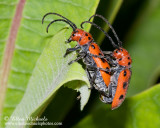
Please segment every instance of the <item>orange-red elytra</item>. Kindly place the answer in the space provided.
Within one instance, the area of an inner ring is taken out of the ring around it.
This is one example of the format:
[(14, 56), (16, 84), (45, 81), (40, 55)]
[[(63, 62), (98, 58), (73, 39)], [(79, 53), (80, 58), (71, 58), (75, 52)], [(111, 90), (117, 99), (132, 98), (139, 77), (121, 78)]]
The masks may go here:
[(124, 100), (125, 99), (128, 88), (129, 83), (131, 75), (131, 71), (128, 69), (124, 69), (126, 70), (122, 70), (119, 75), (118, 79), (116, 92), (112, 102), (112, 108), (111, 106), (112, 110), (117, 108), (121, 105)]
[[(108, 64), (107, 60), (103, 58), (93, 57), (93, 59), (97, 65), (98, 68), (109, 69), (110, 69), (110, 65)], [(91, 43), (90, 47), (89, 45), (89, 50), (91, 54), (99, 56), (99, 55), (104, 56), (98, 45), (95, 43)], [(105, 72), (106, 71), (100, 70), (101, 75), (107, 87), (108, 87), (108, 86), (110, 82), (110, 77), (111, 75), (110, 74)]]

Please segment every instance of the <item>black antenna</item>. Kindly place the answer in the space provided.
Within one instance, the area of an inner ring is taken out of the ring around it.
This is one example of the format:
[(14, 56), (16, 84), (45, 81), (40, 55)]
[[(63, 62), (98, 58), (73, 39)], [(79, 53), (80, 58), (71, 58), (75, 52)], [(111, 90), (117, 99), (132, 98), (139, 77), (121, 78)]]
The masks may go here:
[(95, 16), (99, 17), (105, 21), (108, 25), (112, 31), (118, 42), (118, 44), (121, 48), (122, 45), (122, 43), (119, 39), (118, 36), (115, 31), (114, 29), (107, 19), (102, 16), (98, 14), (94, 14), (96, 15), (92, 15), (89, 19), (88, 21), (90, 21), (92, 17), (96, 17)]
[(105, 37), (109, 37), (107, 38), (111, 41), (112, 45), (116, 48), (119, 48), (119, 46), (115, 44), (111, 37), (109, 36), (107, 32), (106, 32), (100, 27), (96, 24), (92, 22), (88, 21), (85, 21), (81, 23), (81, 27), (83, 30), (83, 24), (85, 23), (89, 23), (97, 28), (101, 31), (107, 36)]
[(46, 29), (47, 34), (48, 32), (49, 26), (53, 23), (58, 21), (62, 21), (68, 23), (72, 28), (74, 32), (76, 29), (70, 22), (64, 19), (58, 19), (56, 20), (52, 20), (54, 21), (50, 22)]
[[(77, 29), (77, 26), (72, 22), (68, 19), (67, 18), (57, 13), (52, 13), (51, 12), (44, 15), (42, 19), (42, 25), (46, 16), (50, 15), (50, 14), (56, 15), (61, 17), (66, 20), (60, 20), (60, 21), (63, 21), (69, 24), (73, 29), (74, 32)], [(52, 21), (54, 23), (55, 21), (54, 22)], [(59, 20), (58, 21), (59, 21)], [(50, 25), (49, 26), (50, 26)]]

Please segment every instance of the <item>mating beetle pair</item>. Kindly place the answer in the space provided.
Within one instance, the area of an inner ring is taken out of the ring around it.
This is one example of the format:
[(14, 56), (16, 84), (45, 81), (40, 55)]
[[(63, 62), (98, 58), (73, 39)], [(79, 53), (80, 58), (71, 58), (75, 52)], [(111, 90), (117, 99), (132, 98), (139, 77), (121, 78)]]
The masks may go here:
[[(72, 27), (73, 31), (70, 37), (67, 41), (68, 43), (72, 41), (77, 41), (77, 45), (73, 48), (68, 48), (65, 53), (64, 57), (71, 52), (76, 51), (77, 51), (78, 55), (77, 58), (69, 63), (70, 64), (79, 60), (82, 59), (85, 65), (86, 65), (86, 69), (87, 75), (91, 85), (91, 89), (93, 87), (100, 92), (100, 98), (102, 102), (112, 104), (112, 109), (114, 109), (120, 106), (124, 100), (125, 98), (129, 83), (131, 76), (131, 65), (132, 61), (130, 56), (127, 50), (123, 48), (122, 47), (122, 43), (119, 39), (115, 31), (108, 21), (108, 20), (103, 17), (103, 16), (96, 14), (90, 17), (88, 21), (85, 21), (81, 23), (81, 27), (82, 29), (78, 29), (76, 25), (68, 19), (65, 17), (57, 13), (48, 13), (43, 17), (42, 22), (43, 23), (46, 16), (51, 15), (56, 15), (60, 17), (60, 19), (53, 20), (47, 27), (47, 32), (50, 25), (55, 22), (60, 21), (66, 22), (68, 24)], [(83, 30), (83, 25), (85, 23), (89, 23), (97, 28), (102, 31), (111, 42), (111, 43), (115, 49), (113, 52), (109, 51), (105, 51), (103, 52), (95, 42), (91, 34)], [(118, 45), (114, 43), (113, 39), (100, 27), (96, 24), (90, 21), (93, 17), (97, 17), (96, 16), (104, 20), (109, 26), (117, 40), (118, 44)]]

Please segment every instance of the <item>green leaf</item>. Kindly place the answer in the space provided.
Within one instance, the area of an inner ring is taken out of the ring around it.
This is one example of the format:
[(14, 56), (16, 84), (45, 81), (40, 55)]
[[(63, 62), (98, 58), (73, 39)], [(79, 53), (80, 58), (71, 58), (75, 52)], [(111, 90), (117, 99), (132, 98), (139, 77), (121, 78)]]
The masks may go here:
[[(3, 70), (6, 75), (5, 76), (1, 75), (0, 81), (7, 81), (2, 84), (1, 83), (0, 88), (3, 87), (5, 91), (0, 90), (2, 96), (5, 97), (4, 102), (0, 99), (1, 104), (0, 105), (0, 110), (3, 116), (7, 116), (9, 117), (21, 100), (25, 92), (26, 95), (26, 89), (31, 76), (34, 69), (37, 61), (46, 44), (50, 41), (53, 36), (65, 26), (67, 26), (66, 24), (61, 22), (56, 22), (58, 23), (52, 25), (49, 30), (49, 34), (46, 33), (46, 26), (53, 20), (60, 17), (54, 16), (48, 16), (45, 21), (44, 25), (41, 24), (42, 17), (48, 12), (55, 12), (60, 14), (66, 17), (75, 23), (79, 28), (79, 25), (82, 21), (87, 20), (89, 16), (93, 15), (97, 7), (99, 0), (94, 0), (91, 2), (88, 0), (78, 0), (80, 1), (74, 0), (69, 1), (67, 0), (47, 0), (43, 1), (43, 0), (38, 1), (32, 0), (21, 0), (17, 2), (4, 1), (0, 0), (0, 4), (5, 5), (1, 12), (3, 15), (2, 19), (4, 19), (8, 16), (9, 18), (14, 17), (15, 9), (20, 2), (25, 2), (20, 24), (17, 35), (14, 36), (15, 42), (15, 46), (13, 43), (11, 48), (12, 48), (14, 52), (11, 52), (9, 48), (10, 48), (11, 44), (5, 46), (6, 41), (1, 49), (6, 49), (10, 52), (3, 53), (5, 52), (1, 51), (2, 55), (10, 55), (9, 62), (4, 59), (2, 60), (3, 66), (8, 65), (7, 70), (1, 67), (0, 72)], [(9, 29), (6, 31), (5, 38), (2, 38), (2, 40), (10, 37), (9, 33), (10, 25), (13, 19), (9, 19), (8, 23), (4, 21), (6, 25), (0, 26), (5, 28), (0, 30)], [(63, 35), (62, 33), (62, 37), (68, 38), (71, 32), (71, 28)], [(8, 13), (6, 13), (7, 8), (10, 8), (11, 5), (14, 5)], [(90, 26), (89, 25), (85, 27), (85, 30), (89, 31)], [(86, 101), (82, 102), (81, 110), (87, 100), (86, 96)], [(55, 66), (60, 64), (52, 63)], [(0, 124), (4, 126), (4, 122)], [(84, 83), (79, 82), (83, 85)], [(61, 45), (57, 43), (56, 45)]]
[[(81, 93), (81, 110), (87, 102), (89, 97), (90, 91), (88, 90), (89, 84), (85, 71), (82, 68), (80, 64), (76, 63), (75, 63), (70, 66), (67, 64), (76, 57), (76, 54), (69, 55), (68, 57), (64, 58), (63, 56), (66, 50), (69, 46), (65, 45), (65, 42), (66, 38), (64, 37), (65, 33), (66, 30), (62, 30), (57, 34), (53, 37), (52, 41), (46, 46), (37, 62), (31, 77), (25, 94), (19, 105), (16, 108), (11, 117), (18, 117), (26, 120), (23, 121), (25, 122), (30, 121), (26, 118), (32, 117), (36, 117), (39, 112), (42, 112), (42, 108), (44, 108), (47, 104), (47, 102), (60, 87), (64, 84), (69, 81), (76, 80), (80, 80), (85, 81), (85, 84), (79, 81), (76, 85), (72, 87), (72, 84), (68, 85), (71, 88), (75, 88), (75, 89), (80, 91)], [(9, 122), (13, 122), (12, 118)], [(87, 83), (88, 87), (86, 85)], [(58, 44), (60, 45), (55, 45)]]
[(160, 123), (159, 121), (160, 117), (160, 113), (159, 109), (160, 105), (159, 100), (160, 102), (160, 97), (159, 93), (160, 89), (160, 84), (144, 92), (131, 98), (126, 99), (126, 100), (122, 105), (121, 107), (115, 110), (110, 110), (110, 106), (105, 104), (101, 103), (97, 108), (90, 112), (91, 113), (87, 116), (75, 126), (73, 127), (78, 128), (80, 128), (85, 127), (90, 128), (105, 127), (103, 126), (109, 127), (118, 128), (149, 128), (153, 127), (156, 128), (160, 127)]

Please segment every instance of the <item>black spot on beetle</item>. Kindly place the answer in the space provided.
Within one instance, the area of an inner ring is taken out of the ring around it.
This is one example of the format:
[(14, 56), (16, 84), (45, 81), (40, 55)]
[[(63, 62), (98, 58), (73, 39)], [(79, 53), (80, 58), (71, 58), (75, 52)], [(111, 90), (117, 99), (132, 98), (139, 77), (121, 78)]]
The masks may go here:
[(122, 51), (123, 51), (123, 49), (119, 49)]
[(127, 82), (124, 82), (123, 85), (123, 89), (126, 89), (127, 85)]
[(94, 49), (95, 49), (95, 46), (93, 45), (90, 46)]
[(80, 38), (79, 41), (80, 42), (82, 38)]
[(111, 72), (108, 72), (106, 71), (107, 74), (111, 75)]
[(105, 63), (107, 61), (103, 58), (101, 58), (102, 62)]
[(107, 70), (110, 68), (106, 67)]
[(72, 34), (73, 38), (75, 35), (76, 34)]
[(130, 60), (130, 57), (127, 58)]
[(91, 40), (91, 37), (88, 37), (88, 40)]
[(116, 54), (117, 53), (120, 51), (116, 50)]
[(119, 98), (119, 100), (123, 99), (124, 96), (122, 94)]
[(124, 76), (128, 75), (127, 74), (126, 69), (124, 72)]
[(85, 36), (88, 36), (87, 32), (86, 34), (85, 32)]
[(132, 63), (128, 62), (128, 66), (129, 65)]
[(118, 60), (121, 61), (123, 59), (121, 58)]

